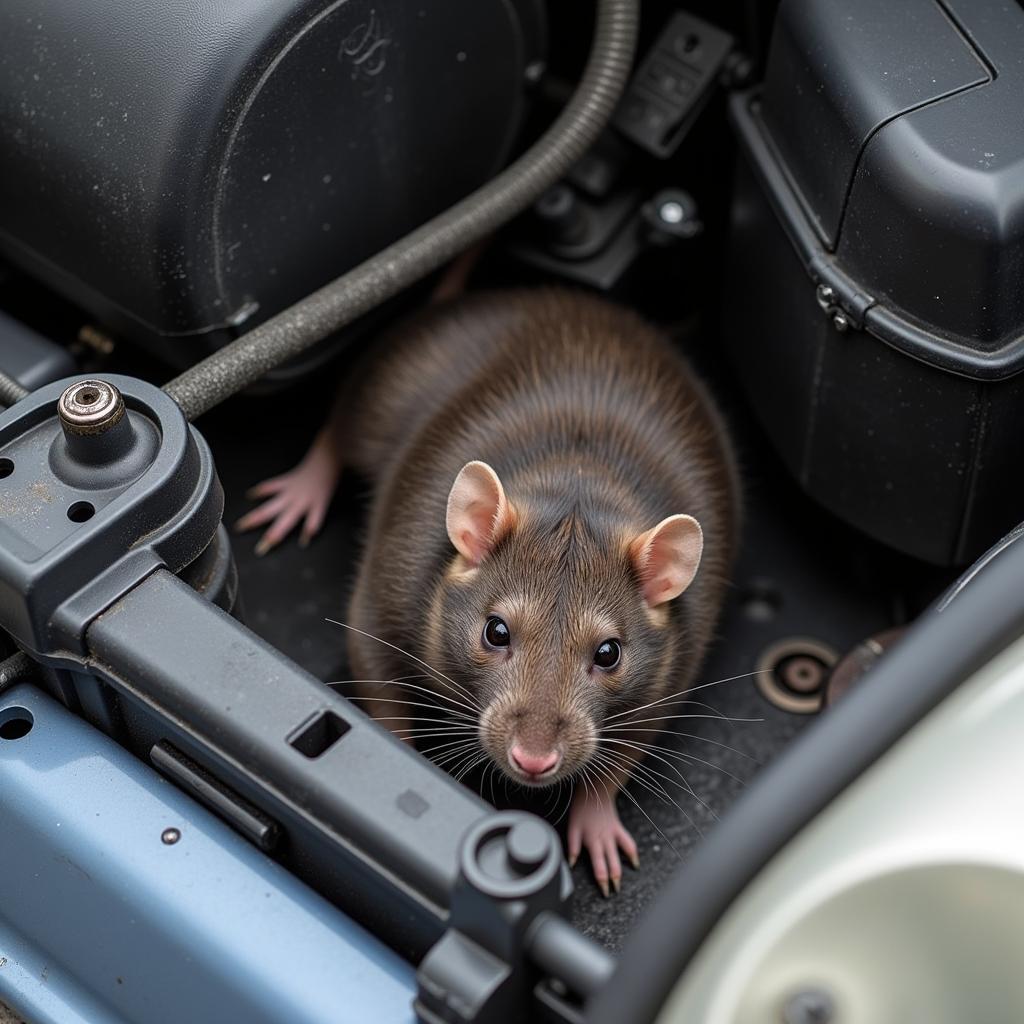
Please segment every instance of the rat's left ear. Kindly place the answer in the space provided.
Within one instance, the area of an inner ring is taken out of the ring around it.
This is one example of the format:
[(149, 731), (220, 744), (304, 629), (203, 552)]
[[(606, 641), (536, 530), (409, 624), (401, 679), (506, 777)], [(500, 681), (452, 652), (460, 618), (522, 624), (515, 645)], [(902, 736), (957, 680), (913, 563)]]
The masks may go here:
[(642, 582), (643, 594), (649, 606), (654, 607), (674, 599), (684, 592), (695, 576), (700, 562), (703, 545), (702, 530), (697, 520), (688, 515), (673, 515), (661, 521), (658, 525), (636, 537), (629, 545), (629, 555)]
[(475, 567), (488, 555), (496, 543), (509, 532), (515, 521), (514, 511), (506, 498), (503, 486), (495, 471), (485, 462), (475, 461), (465, 465), (458, 475), (449, 494), (446, 517), (447, 532), (453, 545), (471, 566)]

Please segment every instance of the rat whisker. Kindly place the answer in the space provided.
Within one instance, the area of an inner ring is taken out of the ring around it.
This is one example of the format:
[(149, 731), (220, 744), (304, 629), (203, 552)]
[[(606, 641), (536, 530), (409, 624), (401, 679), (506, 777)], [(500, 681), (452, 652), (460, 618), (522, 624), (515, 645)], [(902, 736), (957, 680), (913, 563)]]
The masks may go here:
[[(641, 719), (631, 719), (625, 724), (630, 725), (684, 719), (713, 719), (733, 723), (764, 723), (764, 718), (743, 718), (720, 715), (692, 714), (680, 714)], [(603, 726), (601, 732), (610, 731), (621, 727), (617, 726)]]
[(475, 742), (475, 738), (467, 738), (447, 739), (440, 737), (444, 742), (436, 743), (426, 748), (422, 752), (429, 757), (435, 753), (456, 747), (469, 745)]
[[(454, 726), (455, 724), (450, 719), (417, 717), (417, 721), (431, 723), (435, 723), (446, 726)], [(390, 715), (386, 716), (374, 716), (374, 720), (379, 722), (384, 721), (407, 720), (411, 717), (408, 715)]]
[(628, 746), (646, 753), (655, 750), (668, 757), (677, 758), (688, 764), (696, 762), (715, 769), (742, 785), (746, 786), (746, 781), (740, 778), (721, 766), (693, 755), (661, 747), (651, 744), (641, 743), (615, 738), (607, 738), (607, 742)]
[[(661, 786), (655, 788), (650, 781), (635, 773), (630, 767), (630, 782), (634, 782), (654, 795), (664, 803), (670, 803), (671, 799)], [(628, 768), (624, 761), (617, 761), (608, 756), (608, 751), (600, 753), (595, 753), (595, 758), (598, 764), (602, 764), (608, 769), (620, 772)]]
[(616, 726), (613, 731), (617, 734), (623, 732), (632, 732), (644, 734), (651, 736), (675, 736), (705, 742), (722, 748), (747, 759), (760, 767), (762, 763), (752, 755), (726, 743), (696, 734), (684, 732), (678, 732), (673, 729), (659, 729), (622, 727)]
[(648, 821), (672, 850), (681, 862), (683, 858), (675, 846), (668, 837), (645, 810), (631, 793), (626, 789), (619, 789), (615, 780), (611, 773), (606, 769), (602, 769), (611, 785), (613, 794), (616, 791), (623, 793)]
[(571, 806), (574, 794), (574, 786), (572, 778), (560, 780), (558, 784), (558, 794), (560, 798), (564, 782), (569, 781), (569, 796), (564, 809), (552, 823), (552, 826), (556, 828), (561, 821), (565, 816)]
[[(689, 813), (678, 803), (673, 799), (658, 778), (662, 778), (678, 786), (678, 783), (623, 754), (605, 751), (606, 755), (613, 754), (618, 760), (609, 761), (619, 770), (625, 770), (630, 772), (632, 778), (651, 791), (662, 797), (663, 802), (671, 803), (703, 839), (704, 834), (700, 827)], [(692, 790), (687, 791), (692, 795)], [(686, 791), (685, 787), (679, 786)]]
[(711, 687), (765, 673), (771, 671), (762, 669), (736, 675), (689, 687), (675, 693), (669, 694), (649, 703), (622, 711), (608, 717), (609, 720), (648, 709), (669, 701), (673, 698), (681, 697), (687, 694)]
[(475, 744), (471, 742), (466, 742), (457, 745), (455, 749), (449, 751), (436, 759), (431, 758), (438, 767), (455, 764), (457, 762), (461, 763), (462, 759), (469, 754), (475, 752)]
[(450, 716), (475, 722), (477, 720), (476, 716), (431, 704), (423, 702), (410, 701), (403, 698), (388, 698), (372, 696), (363, 696), (355, 695), (346, 698), (350, 700), (366, 702), (373, 701), (401, 704), (408, 707), (423, 708), (429, 710), (441, 712)]
[[(404, 740), (451, 739), (463, 738), (477, 740), (476, 734), (472, 732), (435, 731), (427, 732), (411, 732), (406, 730), (398, 737)], [(395, 731), (396, 735), (399, 731)]]
[[(710, 806), (698, 795), (677, 765), (661, 755), (658, 750), (648, 750), (646, 755), (660, 761), (678, 776), (679, 782), (646, 764), (635, 762), (636, 769), (651, 773), (671, 784), (678, 786), (698, 803), (718, 822), (718, 816)], [(619, 756), (626, 757), (621, 754)]]
[(418, 657), (390, 642), (359, 628), (338, 620), (327, 618), (326, 622), (348, 629), (386, 646), (422, 666), (433, 676), (448, 683), (458, 692), (472, 700), (472, 695), (465, 688)]
[[(669, 703), (676, 706), (688, 705), (705, 708), (712, 712), (712, 717), (720, 718), (726, 721), (732, 720), (717, 708), (705, 702), (686, 699), (680, 699)], [(669, 705), (662, 705), (656, 709), (661, 710)], [(626, 719), (627, 723), (633, 719)], [(639, 713), (639, 709), (633, 713)], [(643, 721), (647, 721), (651, 719), (644, 719)]]
[(470, 761), (468, 765), (461, 769), (455, 777), (455, 782), (460, 782), (474, 769), (487, 759), (487, 753), (480, 752), (476, 758)]
[(442, 743), (434, 745), (423, 751), (424, 755), (439, 765), (442, 759), (450, 755), (467, 750), (474, 745), (474, 740), (461, 739), (460, 740)]
[(482, 710), (477, 706), (472, 706), (431, 688), (406, 682), (405, 680), (416, 678), (431, 679), (425, 672), (414, 675), (399, 677), (389, 680), (343, 680), (325, 684), (350, 700), (367, 699), (385, 699), (363, 695), (350, 695), (344, 692), (343, 687), (354, 684), (377, 684), (381, 686), (396, 686), (410, 689), (428, 696), (436, 700), (443, 700), (476, 716)]

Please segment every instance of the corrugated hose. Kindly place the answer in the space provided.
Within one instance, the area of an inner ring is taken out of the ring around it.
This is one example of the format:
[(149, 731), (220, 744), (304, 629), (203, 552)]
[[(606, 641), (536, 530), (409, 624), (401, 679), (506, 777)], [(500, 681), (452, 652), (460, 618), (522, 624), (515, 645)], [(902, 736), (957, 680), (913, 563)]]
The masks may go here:
[(636, 39), (640, 0), (598, 0), (595, 34), (585, 72), (569, 103), (541, 138), (503, 172), (475, 192), (371, 258), (243, 335), (163, 386), (191, 420), (419, 280), (526, 209), (583, 155), (612, 115), (630, 72)]

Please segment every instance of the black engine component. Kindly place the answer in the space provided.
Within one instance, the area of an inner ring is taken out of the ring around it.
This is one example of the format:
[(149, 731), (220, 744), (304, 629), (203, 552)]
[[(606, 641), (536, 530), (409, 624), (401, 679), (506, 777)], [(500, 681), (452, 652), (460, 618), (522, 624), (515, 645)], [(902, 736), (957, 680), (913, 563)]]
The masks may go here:
[(525, 88), (542, 58), (543, 20), (539, 0), (451, 0), (443, 4), (358, 0), (255, 0), (244, 5), (156, 0), (132, 2), (13, 0), (0, 7), (0, 146), (0, 247), (14, 260), (121, 332), (147, 341), (167, 358), (184, 366), (229, 337), (242, 322), (248, 328), (330, 280), (457, 200), (494, 173), (508, 155), (523, 112)]
[(911, 0), (898, 4), (869, 0), (851, 6), (838, 0), (785, 0), (779, 10), (763, 89), (735, 99), (731, 110), (743, 151), (734, 210), (733, 258), (726, 328), (738, 371), (777, 448), (806, 491), (848, 522), (898, 549), (937, 564), (963, 563), (978, 554), (1022, 517), (1024, 482), (1017, 468), (1024, 358), (1024, 302), (1018, 280), (1024, 252), (1024, 141), (1019, 102), (1024, 85), (1019, 56), (1024, 30), (1024, 8), (994, 0)]

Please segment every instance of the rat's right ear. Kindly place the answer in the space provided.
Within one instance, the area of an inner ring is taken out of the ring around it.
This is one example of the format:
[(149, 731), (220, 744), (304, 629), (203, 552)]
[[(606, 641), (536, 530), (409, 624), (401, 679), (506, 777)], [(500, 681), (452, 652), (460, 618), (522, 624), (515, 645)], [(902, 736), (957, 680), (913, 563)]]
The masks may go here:
[(473, 567), (477, 566), (490, 552), (498, 541), (507, 534), (514, 524), (514, 511), (506, 498), (502, 484), (494, 470), (485, 462), (473, 461), (462, 468), (453, 485), (448, 498), (446, 521), (448, 535), (455, 548)]

